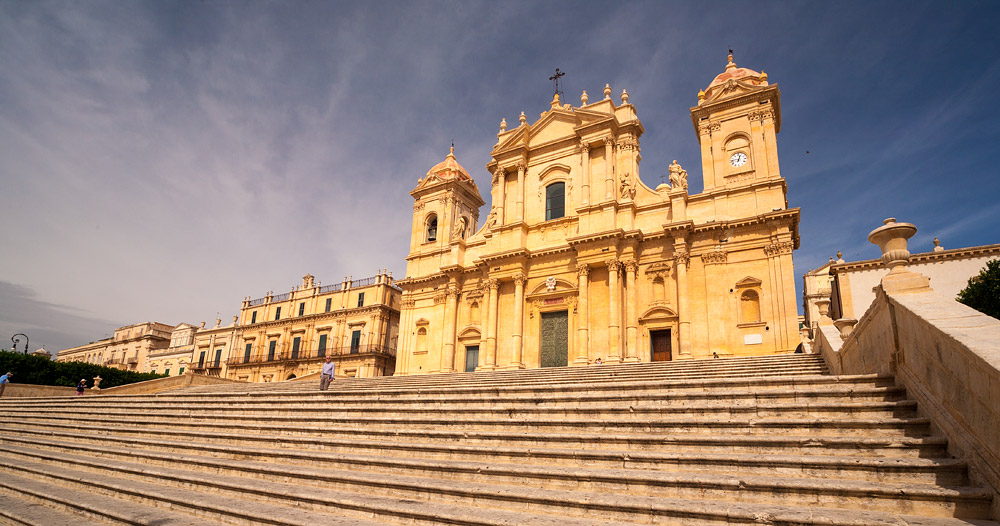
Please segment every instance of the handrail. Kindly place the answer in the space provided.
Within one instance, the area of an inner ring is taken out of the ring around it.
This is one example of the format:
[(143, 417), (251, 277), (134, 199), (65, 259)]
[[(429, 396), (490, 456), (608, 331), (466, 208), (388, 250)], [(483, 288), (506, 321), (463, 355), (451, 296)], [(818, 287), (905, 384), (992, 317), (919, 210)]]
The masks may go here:
[(299, 362), (318, 361), (324, 359), (328, 355), (336, 359), (340, 356), (345, 356), (353, 354), (364, 354), (373, 353), (386, 354), (392, 356), (396, 356), (396, 348), (383, 345), (359, 345), (355, 347), (346, 346), (323, 349), (302, 349), (297, 352), (287, 351), (274, 352), (273, 356), (266, 352), (255, 352), (248, 357), (242, 353), (230, 355), (225, 362), (227, 366), (235, 366), (284, 362)]
[(261, 305), (267, 302), (267, 297), (261, 297), (263, 298), (258, 298), (250, 301), (248, 305), (251, 307)]

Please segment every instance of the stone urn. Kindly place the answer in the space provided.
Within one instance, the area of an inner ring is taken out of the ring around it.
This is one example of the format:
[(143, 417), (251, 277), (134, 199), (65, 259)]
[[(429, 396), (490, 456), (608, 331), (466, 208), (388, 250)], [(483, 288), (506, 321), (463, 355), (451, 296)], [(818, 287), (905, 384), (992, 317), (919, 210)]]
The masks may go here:
[(819, 313), (822, 318), (830, 318), (829, 313), (831, 302), (830, 298), (822, 298), (815, 301)]
[(853, 330), (854, 326), (858, 323), (858, 320), (853, 318), (841, 318), (834, 321), (833, 323), (836, 328), (839, 332), (841, 339), (846, 339), (850, 335)]
[(917, 232), (915, 225), (908, 223), (897, 223), (895, 218), (888, 218), (883, 221), (884, 225), (872, 231), (868, 236), (868, 240), (879, 247), (882, 252), (882, 262), (890, 269), (890, 273), (901, 273), (909, 260), (910, 254), (907, 247), (907, 240)]

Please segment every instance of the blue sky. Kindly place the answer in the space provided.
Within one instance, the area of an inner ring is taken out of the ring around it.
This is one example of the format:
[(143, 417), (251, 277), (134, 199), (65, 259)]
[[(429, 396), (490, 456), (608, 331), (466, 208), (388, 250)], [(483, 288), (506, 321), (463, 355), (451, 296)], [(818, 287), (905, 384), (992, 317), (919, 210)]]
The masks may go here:
[(596, 99), (605, 83), (627, 89), (643, 123), (641, 178), (654, 188), (675, 158), (691, 173), (692, 193), (700, 191), (700, 153), (688, 113), (699, 91), (722, 71), (731, 46), (738, 65), (764, 71), (781, 87), (783, 119), (778, 148), (790, 206), (802, 208), (801, 248), (794, 254), (797, 278), (841, 250), (850, 261), (879, 255), (865, 236), (889, 215), (918, 225), (911, 251), (928, 251), (935, 236), (948, 248), (1000, 242), (999, 112), (995, 94), (1000, 79), (997, 2), (192, 2), (0, 1), (0, 347), (15, 332), (29, 333), (32, 350), (43, 344), (51, 351), (99, 339), (121, 325), (150, 319), (169, 323), (230, 320), (244, 297), (289, 290), (308, 271), (325, 283), (372, 275), (381, 267), (403, 276), (412, 210), (409, 189), (455, 144), (457, 157), (484, 189), (490, 187), (486, 166), (501, 117), (514, 124), (521, 110), (533, 117), (549, 107), (552, 71), (563, 69), (567, 100), (577, 103), (582, 89)]

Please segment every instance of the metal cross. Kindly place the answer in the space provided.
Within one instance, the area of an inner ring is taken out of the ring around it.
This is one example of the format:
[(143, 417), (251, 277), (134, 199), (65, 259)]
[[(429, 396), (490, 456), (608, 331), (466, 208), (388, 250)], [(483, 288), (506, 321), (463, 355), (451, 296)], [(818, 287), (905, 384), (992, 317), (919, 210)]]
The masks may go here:
[(560, 78), (564, 76), (566, 72), (561, 72), (559, 68), (556, 68), (554, 76), (549, 77), (549, 80), (552, 80), (554, 83), (554, 94), (562, 94), (562, 91), (560, 91), (559, 86)]

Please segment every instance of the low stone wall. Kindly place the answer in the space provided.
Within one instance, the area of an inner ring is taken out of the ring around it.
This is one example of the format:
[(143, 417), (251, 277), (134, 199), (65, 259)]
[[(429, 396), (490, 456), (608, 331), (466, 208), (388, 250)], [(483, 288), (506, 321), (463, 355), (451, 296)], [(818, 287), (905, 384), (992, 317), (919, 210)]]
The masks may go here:
[(816, 343), (831, 369), (838, 374), (856, 374), (885, 373), (894, 374), (897, 382), (906, 387), (908, 394), (917, 401), (920, 413), (932, 419), (935, 429), (948, 438), (950, 451), (957, 457), (968, 460), (973, 483), (992, 488), (994, 494), (993, 517), (1000, 517), (1000, 320), (985, 315), (933, 291), (888, 294), (880, 286), (875, 300), (846, 340), (841, 340), (835, 329), (818, 332)]
[(150, 394), (179, 388), (204, 385), (243, 383), (239, 381), (190, 373), (181, 375), (139, 382), (100, 390), (99, 394)]
[(47, 397), (62, 396), (76, 396), (76, 387), (53, 386), (11, 383), (8, 383), (2, 397), (7, 398)]

